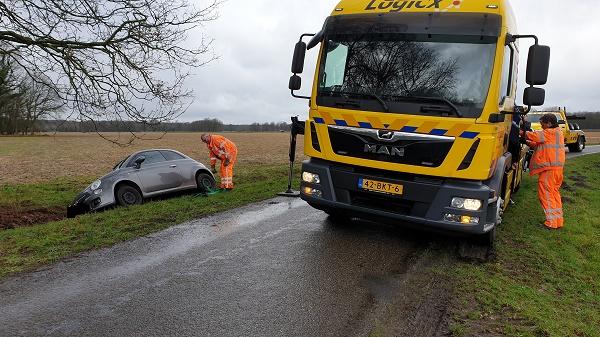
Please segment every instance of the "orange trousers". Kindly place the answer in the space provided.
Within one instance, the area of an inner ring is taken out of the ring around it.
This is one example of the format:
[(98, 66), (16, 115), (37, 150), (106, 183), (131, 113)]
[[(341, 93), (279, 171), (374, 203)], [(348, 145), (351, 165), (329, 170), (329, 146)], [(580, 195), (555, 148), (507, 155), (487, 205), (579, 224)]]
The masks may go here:
[(562, 202), (559, 190), (563, 181), (563, 170), (547, 170), (539, 173), (538, 188), (538, 197), (543, 208), (546, 216), (545, 226), (553, 229), (562, 228), (564, 223), (563, 215)]
[(233, 157), (228, 166), (225, 166), (225, 160), (221, 161), (220, 173), (221, 181), (220, 187), (224, 189), (233, 189), (234, 186), (233, 181), (233, 170), (236, 160), (236, 154), (235, 154), (231, 157)]

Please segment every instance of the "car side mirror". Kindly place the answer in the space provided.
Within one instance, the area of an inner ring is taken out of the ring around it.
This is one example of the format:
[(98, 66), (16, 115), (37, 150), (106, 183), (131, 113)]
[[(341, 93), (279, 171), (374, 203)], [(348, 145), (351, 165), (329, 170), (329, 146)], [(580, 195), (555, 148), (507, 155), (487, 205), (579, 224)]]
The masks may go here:
[(135, 165), (136, 170), (141, 168), (141, 164), (146, 160), (146, 158), (145, 156), (141, 156), (139, 157), (134, 161)]

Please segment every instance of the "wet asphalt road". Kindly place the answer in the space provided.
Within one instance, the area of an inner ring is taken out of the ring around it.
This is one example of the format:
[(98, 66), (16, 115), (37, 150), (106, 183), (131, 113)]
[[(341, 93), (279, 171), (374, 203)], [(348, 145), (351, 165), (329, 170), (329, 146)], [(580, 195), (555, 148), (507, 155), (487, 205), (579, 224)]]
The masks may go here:
[(589, 145), (582, 151), (584, 152), (576, 153), (567, 153), (568, 158), (573, 158), (582, 156), (590, 154), (593, 154), (600, 153), (600, 145)]
[(272, 200), (174, 227), (159, 233), (105, 249), (91, 252), (36, 272), (10, 278), (0, 283), (0, 336), (365, 336), (385, 325), (411, 327), (412, 332), (396, 331), (393, 335), (437, 336), (444, 323), (443, 319), (448, 292), (442, 282), (420, 273), (424, 266), (438, 260), (430, 251), (428, 237), (382, 225), (356, 222), (340, 227), (330, 223), (325, 214), (311, 208), (299, 199), (276, 198)]

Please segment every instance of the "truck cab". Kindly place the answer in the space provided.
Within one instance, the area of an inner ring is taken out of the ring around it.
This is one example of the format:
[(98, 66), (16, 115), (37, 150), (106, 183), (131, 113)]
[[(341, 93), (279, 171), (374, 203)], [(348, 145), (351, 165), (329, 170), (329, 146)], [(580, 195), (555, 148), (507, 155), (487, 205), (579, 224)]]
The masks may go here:
[[(293, 96), (309, 99), (309, 117), (305, 124), (304, 151), (309, 158), (302, 166), (301, 197), (311, 205), (330, 214), (335, 218), (352, 216), (390, 221), (425, 228), (480, 235), (491, 241), (512, 193), (519, 187), (526, 149), (519, 143), (518, 130), (522, 114), (527, 111), (516, 104), (519, 50), (518, 39), (534, 37), (536, 44), (530, 48), (524, 101), (529, 107), (544, 104), (544, 90), (534, 86), (546, 84), (550, 49), (537, 44), (537, 36), (517, 35), (515, 18), (508, 1), (452, 0), (397, 1), (379, 0), (343, 0), (335, 8), (318, 34), (303, 34), (295, 49), (290, 87)], [(310, 96), (297, 96), (306, 50), (319, 46), (320, 50)], [(301, 40), (307, 37), (311, 38), (307, 45)]]

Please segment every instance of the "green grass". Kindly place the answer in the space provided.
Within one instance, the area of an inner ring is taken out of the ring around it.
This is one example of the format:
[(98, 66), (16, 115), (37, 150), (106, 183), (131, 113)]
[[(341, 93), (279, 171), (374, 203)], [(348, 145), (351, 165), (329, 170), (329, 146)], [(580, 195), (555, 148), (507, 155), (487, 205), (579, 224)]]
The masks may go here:
[(64, 207), (72, 201), (76, 195), (95, 179), (94, 177), (80, 177), (76, 178), (61, 178), (51, 182), (32, 184), (22, 184), (18, 185), (14, 184), (0, 186), (0, 207), (9, 206), (13, 207), (36, 208), (43, 208)]
[[(287, 185), (287, 165), (269, 166), (238, 167), (235, 174), (236, 188), (231, 192), (218, 194), (208, 197), (200, 197), (192, 194), (161, 200), (148, 202), (142, 205), (128, 208), (118, 208), (102, 212), (85, 215), (70, 219), (33, 226), (0, 231), (0, 278), (16, 273), (31, 270), (42, 265), (55, 262), (80, 252), (112, 245), (116, 243), (142, 236), (199, 217), (237, 207), (253, 202), (267, 199), (284, 190)], [(19, 200), (31, 200), (32, 196), (36, 198), (47, 197), (42, 203), (66, 206), (85, 183), (62, 181), (45, 184), (5, 187), (0, 190), (0, 204), (12, 198)]]
[(521, 192), (514, 198), (516, 205), (512, 206), (505, 215), (505, 221), (499, 230), (496, 262), (481, 265), (462, 263), (453, 271), (457, 286), (453, 328), (454, 336), (479, 336), (491, 332), (508, 336), (600, 336), (600, 155), (591, 155), (569, 161), (565, 170), (565, 184), (561, 193), (565, 202), (565, 229), (558, 231), (548, 231), (537, 224), (543, 222), (544, 216), (536, 196), (537, 177), (525, 179)]

